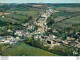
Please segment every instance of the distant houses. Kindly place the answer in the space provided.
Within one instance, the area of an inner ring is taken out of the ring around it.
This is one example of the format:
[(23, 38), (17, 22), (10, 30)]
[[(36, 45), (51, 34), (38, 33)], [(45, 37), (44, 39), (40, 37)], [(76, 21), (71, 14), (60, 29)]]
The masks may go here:
[(51, 9), (47, 10), (46, 9), (45, 13), (41, 14), (41, 17), (37, 20), (36, 21), (36, 25), (39, 26), (37, 30), (37, 32), (44, 33), (46, 30), (47, 32), (48, 26), (47, 28), (46, 22), (47, 18), (53, 13), (53, 10)]
[(13, 34), (15, 35), (22, 36), (23, 34), (23, 30), (15, 30), (17, 31)]
[(14, 32), (10, 29), (8, 29), (7, 32), (12, 33)]
[(16, 43), (21, 39), (19, 37), (7, 36), (5, 36), (1, 37), (0, 35), (0, 44), (12, 44)]
[(79, 43), (75, 45), (75, 47), (80, 48), (80, 43)]
[(48, 36), (43, 35), (43, 33), (45, 33), (46, 32), (48, 28), (46, 22), (47, 18), (53, 13), (53, 10), (51, 9), (47, 10), (46, 9), (45, 13), (41, 14), (41, 17), (36, 20), (36, 25), (38, 26), (37, 31), (36, 35), (35, 33), (34, 35), (34, 39), (37, 40), (39, 39), (41, 42), (42, 40), (46, 42), (47, 45), (51, 45), (49, 46), (52, 47), (56, 45), (60, 45), (60, 43), (56, 42), (55, 41), (57, 37), (55, 35), (51, 35), (51, 34)]
[(8, 15), (12, 13), (10, 13), (0, 12), (0, 16), (3, 15)]

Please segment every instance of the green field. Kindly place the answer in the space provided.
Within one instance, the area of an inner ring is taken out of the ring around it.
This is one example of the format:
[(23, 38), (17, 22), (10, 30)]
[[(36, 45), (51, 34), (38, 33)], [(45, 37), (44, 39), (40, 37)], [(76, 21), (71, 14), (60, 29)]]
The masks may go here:
[[(1, 9), (0, 12), (2, 12), (2, 13), (12, 13), (8, 15), (0, 15), (0, 35), (5, 35), (5, 32), (7, 33), (7, 29), (11, 29), (13, 31), (14, 30), (20, 29), (21, 30), (21, 29), (26, 29), (22, 26), (22, 24), (29, 23), (30, 21), (33, 21), (40, 16), (41, 13), (43, 13), (45, 11), (45, 8), (42, 7), (42, 10), (41, 7), (34, 7), (31, 4), (11, 4), (10, 6), (9, 4), (2, 4), (2, 5), (0, 5), (0, 8)], [(2, 16), (4, 16), (4, 18)], [(6, 31), (4, 32), (4, 31)], [(46, 7), (46, 6), (45, 6)], [(15, 27), (16, 26), (16, 27)]]
[(55, 54), (51, 53), (47, 51), (45, 51), (41, 49), (33, 47), (29, 45), (27, 45), (24, 43), (19, 43), (17, 44), (16, 44), (10, 48), (6, 49), (2, 54), (4, 56), (8, 56), (6, 55), (11, 56), (58, 56)]
[[(59, 37), (66, 36), (69, 34), (70, 34), (71, 31), (75, 32), (73, 33), (80, 32), (80, 27), (79, 29), (80, 23), (80, 9), (79, 5), (73, 5), (76, 7), (73, 7), (69, 5), (65, 5), (63, 6), (61, 5), (57, 7), (57, 4), (56, 6), (57, 8), (55, 9), (60, 12), (54, 12), (47, 20), (47, 25), (52, 29), (50, 30), (55, 30), (58, 32), (56, 33), (53, 32), (53, 34), (57, 35), (58, 37), (61, 36)], [(51, 31), (51, 33), (52, 33), (52, 32)]]

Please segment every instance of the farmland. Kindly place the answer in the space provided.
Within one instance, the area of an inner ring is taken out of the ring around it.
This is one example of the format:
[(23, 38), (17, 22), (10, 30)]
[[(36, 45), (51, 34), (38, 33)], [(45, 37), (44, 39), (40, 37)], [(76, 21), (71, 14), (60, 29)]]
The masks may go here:
[[(35, 3), (27, 4), (18, 4), (14, 3), (16, 4), (0, 4), (0, 41), (2, 45), (1, 44), (0, 47), (2, 46), (2, 49), (0, 50), (0, 54), (4, 56), (35, 56), (58, 56), (56, 55), (65, 56), (78, 56), (80, 54), (78, 50), (80, 43), (80, 4), (33, 4)], [(77, 53), (74, 53), (75, 52)]]
[[(4, 56), (8, 56), (6, 55), (11, 56), (55, 56), (56, 54), (51, 53), (47, 51), (45, 51), (41, 49), (37, 48), (27, 45), (24, 43), (18, 43), (13, 46), (11, 47), (13, 48), (6, 49), (3, 53)], [(15, 52), (15, 53), (14, 54), (14, 52)]]
[[(49, 26), (51, 27), (52, 25), (53, 29), (59, 30), (62, 29), (71, 28), (73, 27), (74, 29), (73, 25), (78, 24), (80, 24), (80, 10), (79, 12), (80, 8), (80, 7), (73, 7), (75, 8), (71, 7), (60, 7), (60, 6), (55, 9), (59, 11), (60, 12), (53, 13), (48, 19), (50, 20), (47, 20)], [(49, 24), (50, 21), (54, 22)], [(61, 30), (61, 31), (62, 31), (63, 30)]]

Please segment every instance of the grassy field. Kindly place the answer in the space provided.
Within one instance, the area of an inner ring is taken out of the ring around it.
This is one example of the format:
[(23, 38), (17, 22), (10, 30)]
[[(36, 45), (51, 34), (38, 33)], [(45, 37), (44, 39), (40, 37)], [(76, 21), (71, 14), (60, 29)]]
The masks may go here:
[(80, 12), (80, 7), (60, 7), (56, 9), (62, 11), (74, 12)]
[(28, 56), (58, 56), (55, 54), (51, 53), (47, 51), (45, 51), (41, 49), (33, 47), (29, 45), (27, 45), (24, 43), (20, 43), (16, 44), (10, 48), (6, 49), (2, 54), (2, 55), (7, 56), (7, 55), (10, 56), (25, 56), (23, 55)]
[[(60, 6), (62, 5), (58, 6), (56, 5), (57, 8), (55, 9), (60, 12), (55, 12), (48, 18), (47, 23), (48, 26), (51, 27), (51, 30), (55, 30), (58, 32), (56, 33), (55, 34), (56, 35), (61, 37), (67, 35), (72, 31), (75, 32), (75, 33), (80, 31), (80, 27), (79, 29), (80, 23), (80, 7), (76, 5), (73, 5), (76, 7), (67, 6), (63, 5), (65, 6)], [(54, 35), (54, 31), (53, 33)]]
[[(42, 8), (40, 7), (32, 7), (32, 5), (30, 4), (15, 4), (7, 5), (9, 4), (4, 4), (0, 6), (0, 10), (1, 8), (0, 12), (3, 13), (10, 13), (12, 14), (3, 15), (1, 16), (0, 14), (0, 33), (1, 31), (0, 35), (5, 35), (4, 32), (4, 31), (7, 29), (5, 28), (14, 30), (15, 29), (15, 30), (19, 29), (23, 29), (24, 27), (21, 25), (27, 23), (30, 21), (33, 21), (40, 16), (40, 14), (44, 12), (45, 10), (45, 8), (40, 9)], [(5, 17), (2, 17), (3, 16)], [(15, 27), (15, 26), (16, 26), (17, 27)], [(5, 29), (2, 29), (3, 28)]]
[(55, 25), (59, 27), (63, 27), (61, 28), (65, 27), (69, 27), (73, 25), (74, 24), (80, 24), (80, 16), (76, 16), (78, 17), (75, 17), (68, 19), (62, 21), (54, 24)]

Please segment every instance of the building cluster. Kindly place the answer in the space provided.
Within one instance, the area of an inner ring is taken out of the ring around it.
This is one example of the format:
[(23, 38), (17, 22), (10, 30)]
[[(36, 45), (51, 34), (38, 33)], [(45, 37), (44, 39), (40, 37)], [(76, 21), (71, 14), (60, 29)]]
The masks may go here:
[[(48, 17), (55, 11), (51, 9), (46, 10), (43, 14), (40, 15), (40, 17), (38, 19), (37, 18), (35, 22), (33, 22), (33, 24), (31, 24), (31, 22), (29, 22), (21, 25), (24, 26), (26, 28), (26, 30), (15, 30), (15, 32), (12, 31), (11, 29), (8, 29), (7, 32), (9, 32), (9, 33), (14, 33), (14, 36), (16, 36), (16, 37), (13, 37), (13, 36), (7, 36), (7, 37), (3, 37), (0, 39), (0, 43), (3, 43), (3, 44), (12, 44), (22, 40), (23, 39), (25, 40), (27, 37), (31, 37), (33, 35), (35, 40), (38, 40), (39, 39), (45, 41), (46, 45), (49, 45), (51, 47), (55, 46), (55, 45), (60, 45), (61, 44), (55, 41), (57, 37), (54, 35), (45, 36), (44, 33), (47, 32), (48, 28), (46, 21)], [(37, 30), (36, 31), (30, 32), (35, 29), (35, 25), (37, 26)], [(34, 23), (36, 23), (34, 24)]]
[[(10, 29), (7, 30), (7, 32), (12, 33), (14, 33), (14, 36), (5, 36), (1, 37), (0, 35), (0, 43), (3, 44), (13, 44), (19, 42), (17, 41), (22, 41), (29, 37), (34, 36), (34, 39), (36, 40), (40, 39), (38, 40), (43, 41), (46, 43), (45, 46), (50, 46), (50, 48), (51, 48), (57, 45), (62, 45), (67, 46), (80, 48), (80, 37), (77, 39), (76, 39), (73, 37), (67, 36), (66, 40), (61, 40), (63, 39), (59, 38), (56, 36), (52, 34), (46, 35), (44, 35), (45, 31), (46, 33), (48, 29), (52, 29), (48, 27), (46, 21), (49, 16), (53, 13), (56, 12), (60, 12), (55, 10), (49, 9), (47, 10), (42, 14), (40, 16), (37, 20), (36, 18), (36, 21), (32, 22), (34, 23), (29, 22), (21, 25), (23, 26), (27, 29), (26, 30), (22, 29), (23, 30), (15, 30), (15, 32), (14, 32)], [(35, 24), (37, 27), (36, 31), (35, 29)], [(53, 30), (53, 32), (58, 32), (55, 30)], [(32, 31), (33, 30), (35, 31)]]
[(12, 44), (16, 43), (21, 39), (19, 37), (7, 36), (5, 36), (1, 37), (0, 35), (0, 44)]
[(36, 24), (38, 27), (37, 32), (41, 33), (45, 33), (43, 32), (47, 31), (47, 27), (48, 29), (46, 21), (49, 16), (53, 13), (53, 10), (52, 9), (48, 9), (50, 10), (46, 10), (42, 15), (41, 13), (41, 17), (36, 20)]
[(61, 44), (55, 41), (57, 37), (57, 36), (50, 34), (48, 35), (50, 36), (45, 36), (44, 33), (47, 32), (48, 28), (49, 29), (46, 22), (47, 18), (55, 11), (51, 9), (48, 9), (50, 10), (46, 10), (42, 15), (41, 13), (41, 17), (36, 20), (36, 25), (38, 26), (37, 31), (38, 32), (34, 34), (34, 39), (37, 40), (39, 39), (40, 40), (45, 42), (46, 43), (45, 46), (50, 46), (50, 48), (54, 47), (55, 45), (59, 45)]

